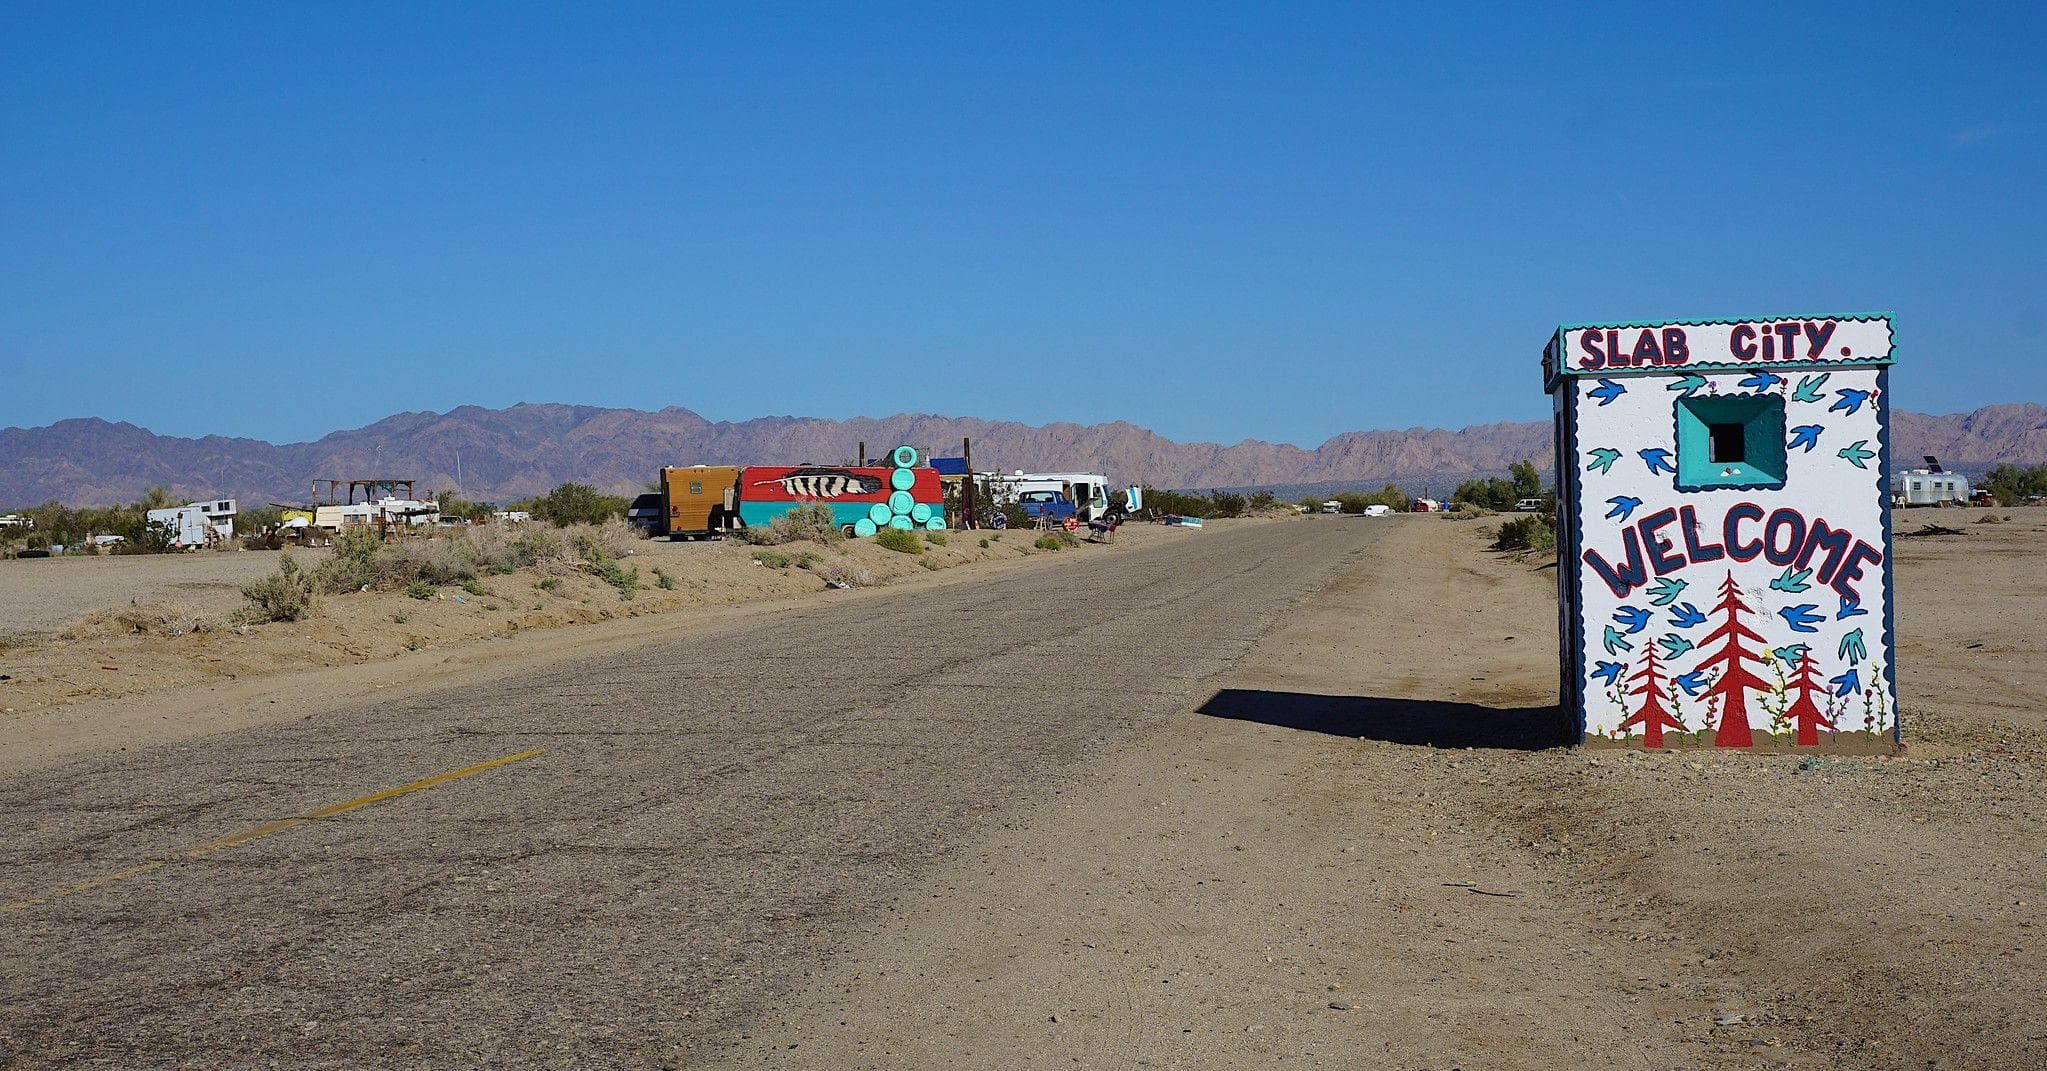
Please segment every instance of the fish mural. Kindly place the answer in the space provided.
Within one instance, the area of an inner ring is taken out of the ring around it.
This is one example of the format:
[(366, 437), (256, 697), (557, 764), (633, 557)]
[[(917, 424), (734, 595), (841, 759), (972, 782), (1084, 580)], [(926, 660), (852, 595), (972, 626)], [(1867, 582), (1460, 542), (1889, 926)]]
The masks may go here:
[(1563, 705), (1589, 745), (1639, 747), (1878, 751), (1898, 747), (1889, 499), (1891, 320), (1881, 315), (1566, 327), (1559, 329), (1544, 352), (1545, 380), (1559, 419), (1559, 589), (1562, 606)]

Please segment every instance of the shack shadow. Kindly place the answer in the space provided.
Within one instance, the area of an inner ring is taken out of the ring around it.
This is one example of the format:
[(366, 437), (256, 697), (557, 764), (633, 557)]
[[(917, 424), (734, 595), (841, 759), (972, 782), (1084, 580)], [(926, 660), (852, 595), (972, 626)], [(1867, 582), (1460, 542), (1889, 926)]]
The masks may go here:
[(1255, 722), (1290, 729), (1400, 744), (1447, 748), (1482, 748), (1533, 750), (1570, 746), (1579, 741), (1557, 705), (1509, 708), (1446, 701), (1347, 696), (1246, 689), (1220, 690), (1198, 712), (1213, 717)]

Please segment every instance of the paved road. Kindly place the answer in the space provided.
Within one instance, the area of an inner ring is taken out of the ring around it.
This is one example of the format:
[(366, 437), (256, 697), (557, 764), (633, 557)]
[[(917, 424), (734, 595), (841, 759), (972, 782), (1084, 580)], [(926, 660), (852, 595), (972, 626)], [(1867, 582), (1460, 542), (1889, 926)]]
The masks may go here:
[[(710, 637), (631, 651), (363, 711), (91, 759), (0, 784), (0, 904), (168, 858), (159, 868), (0, 915), (0, 1067), (678, 1067), (744, 1033), (760, 1011), (892, 909), (896, 889), (1014, 804), (1056, 791), (1077, 759), (1135, 743), (1170, 712), (1190, 709), (1285, 609), (1329, 581), (1373, 539), (1374, 521), (1334, 518), (1218, 529), (1125, 555), (1089, 555), (952, 587), (778, 613)], [(186, 857), (183, 850), (377, 791), (538, 747), (540, 755)]]

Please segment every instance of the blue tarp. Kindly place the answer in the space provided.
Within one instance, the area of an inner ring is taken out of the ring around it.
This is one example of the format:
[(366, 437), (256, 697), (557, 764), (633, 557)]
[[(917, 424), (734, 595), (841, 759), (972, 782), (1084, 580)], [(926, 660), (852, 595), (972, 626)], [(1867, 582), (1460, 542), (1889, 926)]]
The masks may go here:
[(931, 468), (942, 476), (964, 476), (968, 472), (965, 457), (930, 457), (926, 459)]

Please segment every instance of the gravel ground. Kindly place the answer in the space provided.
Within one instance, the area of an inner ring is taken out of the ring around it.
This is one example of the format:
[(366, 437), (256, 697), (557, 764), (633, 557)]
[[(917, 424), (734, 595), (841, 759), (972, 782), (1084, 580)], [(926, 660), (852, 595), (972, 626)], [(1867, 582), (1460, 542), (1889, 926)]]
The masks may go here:
[[(46, 559), (0, 559), (0, 634), (55, 631), (96, 610), (126, 606), (136, 602), (177, 604), (199, 612), (224, 615), (242, 606), (241, 585), (276, 570), (279, 551), (222, 551), (167, 555), (62, 556)], [(302, 563), (317, 562), (328, 552), (323, 549), (293, 550)]]

